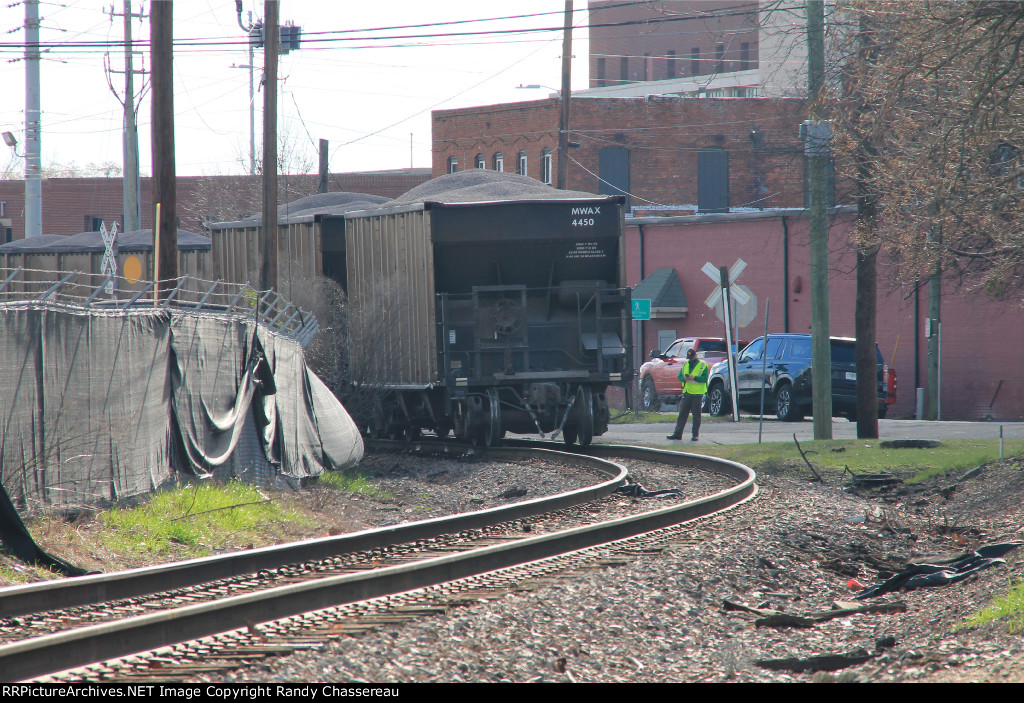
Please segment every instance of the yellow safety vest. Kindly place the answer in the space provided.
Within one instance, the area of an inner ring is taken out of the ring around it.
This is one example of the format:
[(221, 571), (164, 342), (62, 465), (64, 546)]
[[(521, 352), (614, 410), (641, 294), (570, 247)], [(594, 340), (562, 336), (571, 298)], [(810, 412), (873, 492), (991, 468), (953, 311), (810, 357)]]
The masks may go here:
[(707, 391), (706, 374), (704, 383), (693, 381), (684, 381), (684, 375), (690, 375), (698, 377), (707, 372), (708, 368), (706, 363), (698, 359), (691, 372), (689, 369), (689, 361), (684, 361), (678, 375), (682, 388), (683, 393), (689, 395), (704, 395)]

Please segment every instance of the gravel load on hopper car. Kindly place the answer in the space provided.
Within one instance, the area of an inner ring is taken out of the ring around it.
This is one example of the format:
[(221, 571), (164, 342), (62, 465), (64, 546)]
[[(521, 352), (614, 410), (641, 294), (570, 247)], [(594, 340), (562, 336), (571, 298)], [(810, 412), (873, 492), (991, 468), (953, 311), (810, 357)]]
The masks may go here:
[[(278, 215), (279, 223), (291, 218), (314, 214), (339, 215), (354, 211), (375, 209), (380, 207), (388, 201), (386, 197), (371, 194), (350, 192), (330, 192), (310, 195), (278, 206)], [(262, 213), (256, 213), (251, 216), (238, 221), (249, 226), (259, 226), (262, 221)]]
[(580, 191), (559, 190), (530, 177), (511, 173), (498, 172), (485, 169), (469, 169), (431, 179), (408, 191), (397, 198), (386, 203), (384, 207), (407, 205), (426, 202), (457, 203), (519, 200), (573, 200), (603, 198), (608, 197)]

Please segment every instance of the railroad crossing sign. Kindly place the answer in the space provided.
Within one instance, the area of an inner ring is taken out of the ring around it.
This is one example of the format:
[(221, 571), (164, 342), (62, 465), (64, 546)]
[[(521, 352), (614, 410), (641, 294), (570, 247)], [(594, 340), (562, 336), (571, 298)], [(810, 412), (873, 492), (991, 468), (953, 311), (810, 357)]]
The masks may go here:
[[(733, 315), (733, 323), (738, 327), (744, 327), (754, 320), (757, 314), (757, 296), (744, 285), (736, 283), (736, 279), (747, 268), (747, 263), (739, 258), (730, 269), (729, 274), (730, 307)], [(706, 305), (714, 310), (717, 318), (726, 323), (723, 301), (720, 269), (708, 261), (702, 268), (703, 272), (717, 284), (715, 288), (705, 301)]]
[(632, 299), (632, 319), (635, 321), (643, 321), (651, 319), (651, 299)]
[(112, 278), (104, 283), (104, 292), (109, 295), (113, 295), (115, 289), (113, 277), (117, 276), (117, 258), (118, 254), (117, 239), (117, 222), (114, 223), (108, 233), (104, 223), (100, 223), (100, 232), (101, 238), (104, 244), (104, 253), (101, 265), (101, 274), (105, 276), (111, 276)]

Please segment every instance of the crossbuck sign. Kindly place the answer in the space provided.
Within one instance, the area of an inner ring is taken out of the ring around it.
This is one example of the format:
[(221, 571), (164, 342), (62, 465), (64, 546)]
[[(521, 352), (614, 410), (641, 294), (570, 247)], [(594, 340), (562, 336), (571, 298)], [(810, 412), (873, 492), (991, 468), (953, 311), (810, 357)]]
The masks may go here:
[(104, 292), (109, 295), (114, 296), (115, 287), (114, 283), (117, 275), (117, 259), (118, 255), (117, 236), (117, 222), (114, 223), (108, 233), (104, 223), (101, 222), (100, 229), (101, 238), (104, 244), (104, 253), (101, 265), (101, 274), (105, 276), (109, 277), (104, 284)]
[[(738, 259), (730, 269), (728, 274), (730, 298), (729, 305), (732, 313), (733, 323), (736, 327), (744, 327), (754, 320), (757, 313), (757, 296), (745, 286), (735, 282), (748, 265), (744, 260)], [(715, 287), (704, 303), (715, 311), (716, 315), (722, 322), (726, 322), (722, 303), (723, 293), (721, 281), (720, 269), (708, 261), (701, 270), (715, 282)]]

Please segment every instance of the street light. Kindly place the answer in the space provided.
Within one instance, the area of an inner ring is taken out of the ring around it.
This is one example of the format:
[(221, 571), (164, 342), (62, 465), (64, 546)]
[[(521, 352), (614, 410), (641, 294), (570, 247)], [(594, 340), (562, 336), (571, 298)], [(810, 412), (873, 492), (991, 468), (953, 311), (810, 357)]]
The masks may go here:
[(17, 153), (17, 145), (18, 143), (16, 138), (12, 132), (8, 131), (2, 133), (3, 139), (6, 145), (14, 150), (16, 156), (21, 157), (23, 156)]

